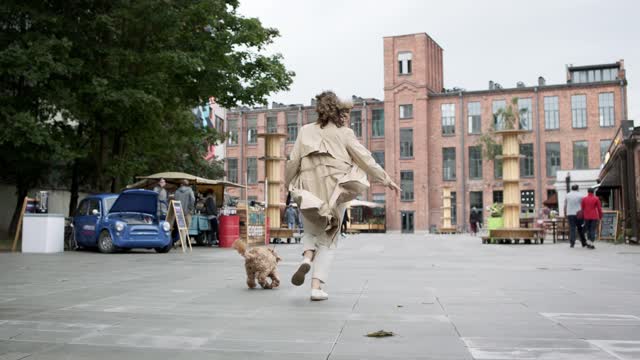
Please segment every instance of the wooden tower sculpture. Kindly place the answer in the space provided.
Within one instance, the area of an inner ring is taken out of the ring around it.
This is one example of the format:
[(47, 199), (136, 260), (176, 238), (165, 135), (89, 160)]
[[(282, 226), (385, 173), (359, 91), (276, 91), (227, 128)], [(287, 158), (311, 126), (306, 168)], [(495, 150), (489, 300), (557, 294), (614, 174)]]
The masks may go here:
[(282, 141), (288, 135), (280, 133), (264, 133), (257, 136), (265, 139), (265, 156), (259, 159), (265, 161), (265, 174), (266, 192), (265, 194), (267, 202), (267, 216), (269, 220), (269, 227), (272, 229), (279, 229), (281, 226), (281, 208), (285, 206), (281, 201), (281, 188), (284, 183), (283, 174), (284, 163), (287, 159), (282, 156)]
[(443, 195), (442, 200), (443, 198), (442, 215), (442, 225), (439, 230), (439, 233), (456, 233), (456, 228), (452, 224), (452, 204), (451, 187), (443, 187)]
[(520, 162), (519, 143), (518, 136), (524, 131), (520, 130), (504, 130), (495, 132), (502, 137), (503, 186), (504, 206), (503, 216), (505, 229), (515, 229), (520, 227), (520, 208), (521, 204), (520, 197)]

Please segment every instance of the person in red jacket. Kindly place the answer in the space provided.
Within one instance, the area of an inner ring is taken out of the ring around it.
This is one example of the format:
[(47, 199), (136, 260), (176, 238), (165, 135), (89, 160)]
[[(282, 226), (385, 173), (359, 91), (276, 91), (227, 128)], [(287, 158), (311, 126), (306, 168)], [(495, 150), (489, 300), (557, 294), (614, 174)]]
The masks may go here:
[(588, 188), (588, 195), (582, 199), (581, 204), (581, 208), (583, 216), (585, 223), (585, 232), (587, 232), (588, 238), (592, 245), (595, 240), (596, 234), (596, 227), (599, 220), (602, 219), (602, 206), (599, 198), (594, 195), (594, 191), (592, 188)]

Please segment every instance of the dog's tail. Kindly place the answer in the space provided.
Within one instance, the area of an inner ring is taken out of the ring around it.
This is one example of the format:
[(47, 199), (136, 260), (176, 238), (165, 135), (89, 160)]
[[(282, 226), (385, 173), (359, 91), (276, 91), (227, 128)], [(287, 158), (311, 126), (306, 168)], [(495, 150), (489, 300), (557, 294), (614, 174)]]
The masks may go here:
[(233, 248), (237, 250), (237, 251), (241, 256), (245, 257), (246, 250), (247, 246), (246, 240), (242, 239), (237, 239), (233, 244)]

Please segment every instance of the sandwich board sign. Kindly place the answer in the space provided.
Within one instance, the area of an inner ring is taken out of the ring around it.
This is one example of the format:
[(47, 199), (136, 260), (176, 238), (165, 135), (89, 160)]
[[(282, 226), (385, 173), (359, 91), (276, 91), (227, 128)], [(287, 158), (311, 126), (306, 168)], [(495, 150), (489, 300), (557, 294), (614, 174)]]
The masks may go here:
[(173, 229), (174, 223), (177, 225), (182, 251), (185, 252), (186, 247), (187, 243), (191, 252), (192, 250), (191, 243), (188, 232), (188, 227), (186, 223), (186, 219), (183, 211), (181, 202), (176, 200), (171, 200), (167, 214), (166, 221), (171, 225), (171, 229)]

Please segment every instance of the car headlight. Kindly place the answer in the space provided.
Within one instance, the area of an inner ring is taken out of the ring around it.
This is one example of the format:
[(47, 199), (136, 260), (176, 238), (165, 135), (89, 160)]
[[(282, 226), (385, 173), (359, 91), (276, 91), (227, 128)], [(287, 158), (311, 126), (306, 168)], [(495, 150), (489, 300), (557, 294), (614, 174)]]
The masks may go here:
[(162, 227), (165, 232), (171, 231), (170, 230), (171, 227), (169, 223), (165, 221), (165, 222), (162, 223)]
[(121, 232), (124, 230), (126, 224), (123, 222), (118, 221), (118, 222), (115, 223), (115, 227), (116, 231)]

